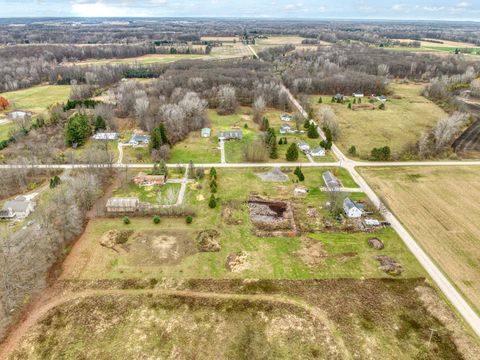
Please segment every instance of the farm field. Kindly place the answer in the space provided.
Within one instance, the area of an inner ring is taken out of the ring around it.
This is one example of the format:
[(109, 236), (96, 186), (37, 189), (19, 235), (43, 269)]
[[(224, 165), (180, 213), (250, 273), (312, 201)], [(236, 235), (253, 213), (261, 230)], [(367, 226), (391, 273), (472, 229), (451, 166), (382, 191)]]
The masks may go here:
[[(395, 50), (400, 50), (416, 52), (452, 53), (454, 53), (458, 49), (469, 49), (469, 55), (480, 55), (480, 47), (474, 44), (463, 42), (459, 42), (446, 40), (434, 39), (424, 39), (420, 41), (420, 48), (408, 47), (392, 47), (388, 49)], [(412, 39), (399, 39), (400, 42), (412, 42)]]
[(201, 41), (209, 41), (228, 42), (234, 42), (239, 41), (239, 38), (236, 36), (203, 36), (199, 39), (201, 39)]
[[(392, 88), (393, 94), (386, 103), (386, 110), (378, 110), (379, 102), (375, 102), (376, 110), (352, 110), (347, 108), (347, 103), (343, 104), (331, 103), (331, 97), (322, 96), (323, 104), (318, 104), (318, 96), (312, 96), (311, 102), (318, 115), (322, 106), (331, 106), (337, 116), (340, 126), (340, 135), (336, 143), (345, 153), (351, 146), (355, 145), (360, 158), (367, 158), (372, 148), (389, 145), (393, 156), (402, 152), (406, 146), (417, 141), (423, 133), (429, 130), (442, 117), (447, 115), (440, 107), (420, 95), (423, 84), (403, 84), (393, 83)], [(368, 99), (364, 97), (362, 103), (367, 103)]]
[(42, 85), (40, 86), (36, 86), (25, 89), (2, 93), (0, 95), (6, 98), (11, 104), (11, 108), (24, 111), (31, 112), (36, 114), (45, 113), (50, 105), (68, 100), (70, 93), (70, 85)]
[(122, 64), (137, 63), (143, 65), (147, 65), (161, 63), (169, 63), (182, 60), (186, 60), (197, 59), (206, 57), (206, 55), (200, 54), (151, 54), (132, 58), (118, 59), (100, 59), (88, 60), (77, 62), (73, 65), (81, 65), (104, 64)]
[(403, 167), (399, 168), (361, 168), (361, 173), (386, 202), (390, 208), (432, 258), (464, 294), (479, 312), (480, 306), (480, 267), (478, 266), (480, 257), (480, 229), (478, 219), (480, 219), (480, 208), (477, 203), (480, 196), (479, 179), (480, 169), (476, 167), (456, 167), (452, 169), (431, 167), (414, 168)]

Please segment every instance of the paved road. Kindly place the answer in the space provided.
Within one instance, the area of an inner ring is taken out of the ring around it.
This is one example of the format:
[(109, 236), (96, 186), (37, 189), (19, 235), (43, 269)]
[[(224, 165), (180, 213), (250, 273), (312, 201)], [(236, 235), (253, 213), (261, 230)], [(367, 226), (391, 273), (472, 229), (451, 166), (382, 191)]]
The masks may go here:
[(224, 139), (220, 139), (219, 141), (219, 145), (221, 154), (221, 163), (224, 164), (226, 163), (225, 156), (225, 143)]
[(117, 164), (122, 164), (123, 162), (123, 144), (119, 142), (118, 143), (117, 147), (118, 149), (118, 157)]

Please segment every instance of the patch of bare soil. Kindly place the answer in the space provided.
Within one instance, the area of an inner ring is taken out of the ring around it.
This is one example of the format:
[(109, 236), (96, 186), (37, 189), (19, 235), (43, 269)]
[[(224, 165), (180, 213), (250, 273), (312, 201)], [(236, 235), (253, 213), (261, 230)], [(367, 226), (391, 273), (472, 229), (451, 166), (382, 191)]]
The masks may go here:
[(390, 257), (385, 255), (377, 255), (379, 256), (375, 256), (375, 258), (380, 264), (380, 265), (379, 269), (390, 275), (399, 275), (403, 272), (403, 268), (402, 267), (397, 261)]
[(319, 241), (314, 239), (308, 238), (302, 238), (302, 248), (296, 252), (296, 255), (300, 257), (307, 265), (311, 267), (315, 267), (321, 265), (328, 256), (328, 254), (323, 247), (322, 243)]
[(200, 232), (197, 237), (197, 242), (198, 250), (202, 252), (216, 252), (220, 251), (221, 247), (218, 240), (219, 235), (220, 235), (218, 231), (211, 229), (213, 230), (205, 230)]
[(222, 219), (227, 225), (238, 225), (242, 224), (242, 221), (239, 219), (235, 219), (234, 214), (234, 209), (228, 206), (223, 206), (222, 209), (221, 213)]
[(143, 231), (134, 233), (131, 237), (129, 257), (133, 264), (145, 266), (156, 266), (166, 264), (178, 263), (183, 258), (197, 252), (197, 246), (189, 233), (176, 231)]
[(380, 239), (376, 238), (370, 238), (369, 240), (368, 238), (368, 243), (370, 246), (371, 247), (378, 250), (382, 250), (384, 248), (384, 244), (383, 243)]
[(248, 202), (248, 204), (250, 211), (250, 217), (252, 222), (255, 227), (254, 234), (262, 237), (273, 236), (297, 236), (297, 227), (294, 220), (293, 211), (291, 204), (287, 202), (267, 199), (257, 196), (251, 196)]
[(239, 252), (228, 255), (227, 259), (226, 264), (227, 269), (232, 272), (240, 272), (249, 268), (250, 268), (251, 265), (248, 260), (248, 255), (246, 252), (240, 251), (242, 252)]

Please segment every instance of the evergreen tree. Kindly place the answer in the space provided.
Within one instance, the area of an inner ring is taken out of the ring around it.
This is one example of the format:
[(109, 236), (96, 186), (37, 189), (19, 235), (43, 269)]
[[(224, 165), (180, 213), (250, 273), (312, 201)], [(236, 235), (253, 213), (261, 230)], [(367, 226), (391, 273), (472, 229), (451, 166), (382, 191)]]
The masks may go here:
[(289, 161), (294, 161), (298, 160), (299, 153), (298, 152), (297, 145), (294, 143), (292, 143), (288, 149), (286, 155), (286, 159)]
[(322, 98), (320, 95), (318, 102), (320, 105), (323, 101)]
[(357, 152), (356, 147), (357, 146), (353, 145), (348, 149), (348, 154), (352, 156), (357, 156)]
[(261, 130), (264, 131), (268, 131), (270, 128), (269, 121), (267, 117), (263, 117), (262, 120)]
[(277, 145), (276, 136), (272, 136), (270, 140), (269, 146), (270, 154), (269, 152), (269, 157), (272, 159), (277, 159), (278, 157)]
[(286, 145), (287, 143), (287, 139), (285, 136), (284, 139), (283, 144)]
[(91, 129), (88, 118), (85, 114), (76, 114), (68, 120), (65, 129), (65, 141), (67, 145), (71, 146), (77, 144), (78, 146), (83, 145), (86, 139), (91, 133)]
[(280, 145), (284, 144), (283, 143), (283, 138), (280, 138), (279, 142), (277, 143)]
[(309, 138), (318, 138), (319, 136), (319, 134), (317, 130), (317, 125), (313, 123), (310, 123), (308, 130), (307, 135)]
[(213, 209), (214, 208), (217, 206), (217, 201), (213, 193), (212, 193), (209, 200), (208, 206)]
[(163, 144), (167, 144), (169, 143), (166, 129), (164, 123), (160, 123), (158, 128), (159, 128), (161, 138), (162, 146)]
[(210, 189), (211, 193), (216, 193), (218, 188), (217, 185), (217, 183), (215, 179), (212, 179), (210, 183)]
[(332, 96), (331, 102), (333, 103), (336, 102), (335, 96)]
[(217, 179), (217, 172), (215, 168), (213, 166), (210, 170), (209, 175), (211, 179)]
[(269, 128), (266, 133), (265, 138), (265, 142), (268, 146), (271, 142), (273, 137), (274, 139), (275, 137), (275, 142), (276, 140), (275, 130), (273, 128)]
[(159, 150), (163, 143), (161, 135), (161, 131), (160, 128), (154, 128), (152, 132), (150, 137), (150, 141), (149, 145), (151, 150), (152, 150), (154, 149)]
[(95, 120), (94, 127), (96, 132), (97, 131), (102, 129), (106, 129), (106, 123), (102, 116), (97, 116)]
[(294, 173), (298, 178), (299, 181), (304, 181), (305, 179), (304, 175), (300, 167), (297, 166), (294, 172)]
[(161, 160), (159, 163), (159, 172), (161, 175), (165, 175), (166, 178), (168, 175), (168, 168), (164, 160)]
[(386, 106), (385, 107), (385, 103), (382, 102), (379, 106), (380, 111), (381, 110), (385, 110)]
[(303, 125), (304, 129), (308, 129), (310, 126), (310, 120), (306, 119)]
[(351, 109), (352, 109), (352, 104), (350, 101), (348, 104), (348, 108)]

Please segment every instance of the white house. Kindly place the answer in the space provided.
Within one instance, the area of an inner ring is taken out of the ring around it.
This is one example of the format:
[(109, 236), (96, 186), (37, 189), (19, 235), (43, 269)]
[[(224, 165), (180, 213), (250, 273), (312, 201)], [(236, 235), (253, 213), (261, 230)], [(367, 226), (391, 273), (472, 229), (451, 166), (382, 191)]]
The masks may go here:
[(136, 133), (134, 134), (133, 134), (131, 138), (128, 142), (128, 145), (137, 146), (144, 146), (149, 144), (150, 140), (150, 135), (147, 135)]
[(285, 134), (292, 133), (294, 132), (290, 126), (288, 125), (282, 125), (279, 130), (280, 134)]
[(363, 212), (350, 198), (345, 198), (343, 203), (343, 207), (345, 214), (348, 218), (359, 218), (362, 216)]
[(291, 121), (292, 117), (290, 115), (286, 114), (282, 114), (280, 117), (281, 120), (284, 121)]
[(326, 152), (324, 148), (322, 147), (317, 147), (311, 151), (311, 155), (315, 157), (321, 157), (325, 156)]
[(99, 132), (94, 135), (93, 134), (93, 139), (96, 140), (104, 140), (108, 141), (112, 140), (118, 140), (119, 138), (119, 134), (115, 132)]
[(300, 143), (297, 143), (298, 148), (305, 153), (310, 151), (310, 147), (307, 143), (303, 142), (298, 142)]
[(364, 93), (356, 92), (355, 91), (352, 95), (354, 96), (352, 97), (358, 98), (362, 98), (364, 97)]
[(17, 219), (22, 219), (27, 217), (34, 209), (34, 203), (28, 198), (22, 196), (18, 196), (13, 200), (5, 202), (5, 203), (2, 209), (2, 215), (6, 215), (6, 216), (11, 218), (12, 212)]

